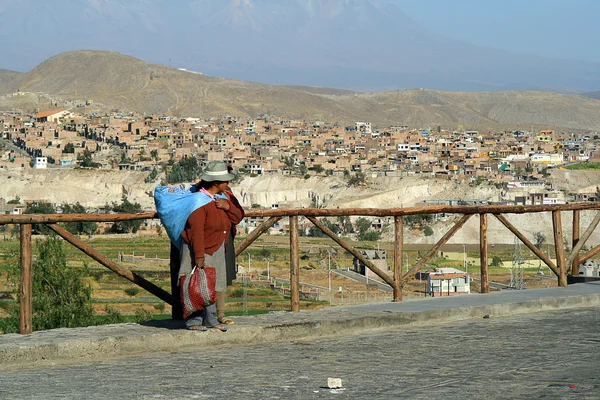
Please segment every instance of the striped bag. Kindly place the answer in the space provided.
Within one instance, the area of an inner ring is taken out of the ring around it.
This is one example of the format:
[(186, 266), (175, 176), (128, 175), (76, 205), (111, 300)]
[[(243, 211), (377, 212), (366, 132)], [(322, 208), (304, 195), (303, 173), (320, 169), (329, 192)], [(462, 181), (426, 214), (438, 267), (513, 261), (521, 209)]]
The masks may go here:
[(209, 267), (199, 268), (195, 265), (191, 273), (180, 277), (180, 289), (181, 301), (183, 308), (183, 315), (185, 319), (194, 312), (199, 311), (215, 303), (216, 301), (216, 293), (215, 289), (216, 281), (216, 271), (214, 267)]

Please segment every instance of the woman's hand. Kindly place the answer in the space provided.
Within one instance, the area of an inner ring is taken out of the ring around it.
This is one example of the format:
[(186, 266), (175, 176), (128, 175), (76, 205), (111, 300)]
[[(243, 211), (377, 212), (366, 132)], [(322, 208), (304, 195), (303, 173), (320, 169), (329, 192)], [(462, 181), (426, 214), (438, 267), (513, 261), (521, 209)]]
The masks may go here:
[(229, 201), (229, 200), (219, 198), (215, 200), (216, 206), (217, 208), (222, 209), (226, 211), (230, 209), (231, 205)]

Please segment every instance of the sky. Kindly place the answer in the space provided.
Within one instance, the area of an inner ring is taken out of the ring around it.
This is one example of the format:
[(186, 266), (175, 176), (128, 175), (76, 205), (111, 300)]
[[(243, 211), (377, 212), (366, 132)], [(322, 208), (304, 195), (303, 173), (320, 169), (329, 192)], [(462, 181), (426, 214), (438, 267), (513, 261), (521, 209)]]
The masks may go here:
[(474, 44), (492, 47), (518, 53), (558, 58), (600, 62), (600, 35), (598, 20), (600, 16), (600, 0), (383, 0), (396, 6), (412, 19), (437, 33)]

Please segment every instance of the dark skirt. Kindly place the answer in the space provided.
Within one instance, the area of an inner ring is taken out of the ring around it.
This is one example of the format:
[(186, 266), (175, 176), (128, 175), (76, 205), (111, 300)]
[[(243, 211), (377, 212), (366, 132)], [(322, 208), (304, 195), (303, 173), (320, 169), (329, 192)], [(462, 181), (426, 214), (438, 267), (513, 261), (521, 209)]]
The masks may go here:
[(234, 237), (229, 233), (227, 240), (227, 244), (225, 250), (226, 275), (226, 282), (227, 286), (231, 285), (233, 280), (235, 280), (237, 276), (237, 266), (236, 261), (234, 241)]

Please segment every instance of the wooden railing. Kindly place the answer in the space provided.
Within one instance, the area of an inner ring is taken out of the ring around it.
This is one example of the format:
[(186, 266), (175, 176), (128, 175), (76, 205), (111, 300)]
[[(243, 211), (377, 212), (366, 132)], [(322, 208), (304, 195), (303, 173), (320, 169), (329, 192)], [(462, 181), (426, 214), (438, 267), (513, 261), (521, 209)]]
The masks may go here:
[[(597, 213), (589, 227), (580, 236), (580, 212), (586, 210), (600, 210), (600, 203), (578, 203), (562, 205), (486, 206), (436, 206), (382, 209), (366, 208), (338, 209), (317, 209), (255, 210), (246, 212), (246, 217), (260, 217), (268, 218), (236, 246), (236, 257), (278, 221), (285, 217), (289, 218), (291, 311), (299, 311), (299, 292), (300, 276), (298, 219), (301, 215), (306, 218), (393, 288), (393, 301), (401, 301), (403, 288), (432, 258), (441, 247), (474, 215), (479, 215), (481, 293), (489, 293), (488, 256), (488, 215), (492, 214), (541, 260), (547, 265), (558, 278), (558, 286), (567, 287), (567, 274), (571, 269), (573, 275), (577, 275), (580, 263), (600, 253), (600, 244), (583, 255), (579, 254), (600, 221), (600, 213)], [(174, 319), (180, 317), (180, 308), (177, 284), (177, 273), (179, 266), (179, 255), (175, 248), (171, 247), (171, 294), (137, 274), (109, 259), (58, 224), (64, 222), (112, 222), (158, 218), (155, 212), (133, 214), (56, 214), (0, 215), (0, 225), (20, 224), (20, 333), (31, 333), (32, 327), (31, 269), (32, 253), (32, 224), (45, 224), (58, 235), (113, 272), (139, 286), (171, 305)], [(394, 218), (394, 267), (392, 276), (381, 270), (362, 254), (324, 225), (317, 217), (334, 217), (338, 216), (370, 216)], [(410, 270), (402, 274), (401, 263), (403, 252), (403, 216), (422, 214), (437, 214), (441, 213), (463, 215), (455, 223)], [(556, 264), (508, 221), (504, 214), (526, 214), (551, 212), (556, 260)], [(573, 212), (572, 251), (565, 255), (561, 212)]]

